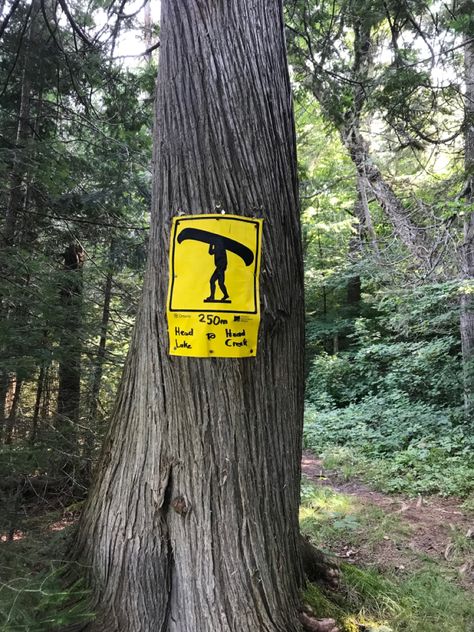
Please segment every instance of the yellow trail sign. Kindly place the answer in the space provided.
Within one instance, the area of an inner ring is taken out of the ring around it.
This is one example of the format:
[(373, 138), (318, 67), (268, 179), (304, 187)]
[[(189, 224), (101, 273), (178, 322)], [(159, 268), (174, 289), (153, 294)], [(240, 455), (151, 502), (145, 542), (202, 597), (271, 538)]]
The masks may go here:
[(252, 357), (256, 356), (260, 315), (259, 280), (261, 256), (262, 220), (232, 215), (209, 214), (175, 217), (172, 224), (169, 266), (169, 281), (167, 311), (170, 355), (198, 357)]

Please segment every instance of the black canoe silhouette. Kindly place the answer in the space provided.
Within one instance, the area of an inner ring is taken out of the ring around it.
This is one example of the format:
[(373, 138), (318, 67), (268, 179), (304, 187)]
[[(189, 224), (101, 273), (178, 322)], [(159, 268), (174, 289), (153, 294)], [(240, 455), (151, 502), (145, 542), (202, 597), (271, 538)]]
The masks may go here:
[(179, 234), (177, 238), (178, 243), (180, 244), (185, 240), (194, 240), (209, 244), (215, 244), (218, 242), (227, 250), (242, 258), (246, 266), (251, 265), (254, 259), (254, 254), (248, 247), (239, 242), (227, 237), (204, 230), (193, 228), (184, 228)]

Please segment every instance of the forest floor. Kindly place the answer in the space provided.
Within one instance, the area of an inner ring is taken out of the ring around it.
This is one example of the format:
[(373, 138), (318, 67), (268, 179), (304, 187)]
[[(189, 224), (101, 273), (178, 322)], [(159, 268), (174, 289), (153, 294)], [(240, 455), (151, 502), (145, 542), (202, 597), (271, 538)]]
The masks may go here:
[(445, 630), (467, 632), (474, 630), (474, 514), (464, 507), (460, 499), (435, 496), (409, 498), (401, 495), (387, 495), (374, 490), (355, 478), (346, 478), (341, 472), (327, 469), (323, 461), (309, 451), (304, 451), (302, 463), (303, 482), (300, 521), (302, 530), (313, 543), (324, 551), (341, 566), (341, 586), (339, 591), (313, 589), (307, 594), (308, 600), (318, 612), (337, 618), (343, 630), (398, 630), (418, 632)]
[[(337, 620), (341, 632), (474, 632), (474, 514), (458, 499), (435, 496), (417, 497), (384, 494), (374, 490), (351, 475), (325, 467), (324, 462), (309, 451), (304, 451), (302, 463), (302, 500), (300, 514), (301, 531), (340, 566), (340, 580), (337, 590), (311, 584), (304, 595), (318, 616)], [(62, 624), (92, 617), (87, 602), (87, 591), (79, 584), (65, 593), (61, 579), (68, 542), (81, 508), (81, 502), (74, 503), (66, 497), (57, 496), (52, 499), (34, 498), (16, 514), (17, 529), (8, 538), (8, 532), (0, 533), (0, 632), (50, 632)], [(71, 596), (75, 605), (71, 611)]]

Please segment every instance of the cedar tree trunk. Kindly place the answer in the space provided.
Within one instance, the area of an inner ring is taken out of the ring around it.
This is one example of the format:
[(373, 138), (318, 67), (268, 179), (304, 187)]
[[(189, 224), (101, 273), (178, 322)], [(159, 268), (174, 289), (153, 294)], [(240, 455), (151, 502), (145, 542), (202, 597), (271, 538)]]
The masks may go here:
[[(89, 567), (98, 599), (98, 618), (92, 629), (108, 632), (295, 632), (301, 629), (297, 616), (302, 576), (299, 549), (298, 513), (303, 402), (303, 278), (297, 191), (294, 127), (280, 0), (162, 0), (161, 51), (156, 105), (154, 202), (149, 258), (142, 301), (116, 406), (93, 487), (81, 521), (76, 542), (76, 557)], [(214, 211), (219, 207), (231, 213), (264, 218), (263, 257), (261, 279), (262, 318), (257, 358), (203, 359), (169, 356), (165, 307), (168, 278), (168, 257), (171, 217), (180, 212), (195, 214)]]

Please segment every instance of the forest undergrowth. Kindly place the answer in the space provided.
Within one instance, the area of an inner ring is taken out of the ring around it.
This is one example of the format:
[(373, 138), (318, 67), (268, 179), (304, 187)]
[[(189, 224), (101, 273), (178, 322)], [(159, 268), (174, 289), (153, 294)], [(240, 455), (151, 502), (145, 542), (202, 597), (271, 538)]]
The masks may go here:
[(318, 616), (335, 618), (344, 632), (432, 632), (436, 630), (449, 630), (453, 632), (471, 632), (474, 628), (474, 606), (472, 596), (474, 581), (474, 542), (472, 526), (473, 513), (462, 506), (460, 499), (444, 499), (438, 496), (412, 497), (376, 492), (349, 473), (327, 467), (327, 462), (317, 458), (307, 450), (303, 457), (302, 502), (300, 512), (301, 529), (306, 536), (340, 565), (341, 581), (337, 591), (313, 585), (308, 586), (305, 597)]
[[(473, 3), (357, 2), (284, 2), (295, 107), (306, 298), (306, 410), (303, 470), (301, 528), (314, 544), (340, 562), (342, 576), (338, 592), (310, 585), (305, 596), (319, 616), (334, 617), (345, 632), (473, 632), (474, 614), (472, 603), (474, 480), (473, 413), (474, 367), (464, 320), (473, 311), (474, 271), (467, 256), (474, 244), (474, 144), (473, 81), (464, 81), (474, 58)], [(152, 121), (157, 59), (148, 55), (131, 67), (113, 53), (118, 30), (150, 38), (143, 49), (158, 40), (159, 24), (145, 28), (144, 15), (96, 28), (103, 20), (103, 3), (61, 3), (34, 18), (42, 3), (1, 1), (0, 204), (2, 208), (0, 270), (0, 632), (51, 632), (93, 617), (88, 591), (80, 583), (63, 588), (68, 546), (113, 407), (135, 317), (145, 267), (153, 179), (151, 167)], [(90, 37), (82, 42), (61, 11), (68, 4)], [(98, 33), (104, 33), (100, 47), (91, 44)]]
[[(310, 583), (303, 597), (319, 617), (334, 617), (343, 632), (431, 632), (435, 630), (470, 632), (474, 629), (474, 607), (472, 597), (474, 561), (473, 513), (462, 499), (419, 495), (385, 494), (362, 482), (351, 469), (336, 468), (334, 461), (318, 459), (310, 450), (303, 453), (302, 497), (300, 519), (302, 533), (339, 565), (341, 576), (337, 591)], [(66, 589), (63, 577), (70, 569), (67, 559), (67, 546), (80, 513), (82, 503), (65, 496), (46, 498), (39, 497), (17, 509), (22, 515), (21, 528), (2, 533), (0, 544), (0, 632), (48, 632), (94, 618), (86, 587), (79, 582)]]

